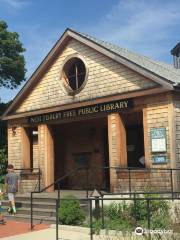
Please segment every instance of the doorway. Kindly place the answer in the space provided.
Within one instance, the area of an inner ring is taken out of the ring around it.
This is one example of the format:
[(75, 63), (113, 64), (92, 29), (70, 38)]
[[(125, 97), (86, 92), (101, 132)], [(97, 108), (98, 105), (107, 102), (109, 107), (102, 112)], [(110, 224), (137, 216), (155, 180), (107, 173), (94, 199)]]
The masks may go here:
[(128, 167), (137, 168), (143, 168), (145, 167), (144, 154), (144, 143), (143, 126), (141, 125), (135, 125), (127, 127), (126, 133), (127, 139), (127, 155)]
[(126, 132), (127, 152), (127, 166), (131, 168), (145, 168), (145, 159), (144, 154), (145, 156), (144, 149), (144, 139), (143, 120), (143, 116), (142, 112), (136, 112), (134, 113), (128, 114), (125, 116), (126, 128)]
[(96, 119), (85, 120), (74, 122), (58, 124), (52, 127), (54, 133), (54, 137), (55, 169), (54, 175), (56, 180), (69, 172), (74, 171), (74, 173), (72, 174), (61, 183), (61, 189), (86, 189), (88, 184), (88, 189), (92, 189), (96, 188), (101, 190), (107, 188), (109, 180), (106, 178), (109, 178), (107, 171), (103, 168), (109, 164), (107, 125), (107, 118), (94, 118)]

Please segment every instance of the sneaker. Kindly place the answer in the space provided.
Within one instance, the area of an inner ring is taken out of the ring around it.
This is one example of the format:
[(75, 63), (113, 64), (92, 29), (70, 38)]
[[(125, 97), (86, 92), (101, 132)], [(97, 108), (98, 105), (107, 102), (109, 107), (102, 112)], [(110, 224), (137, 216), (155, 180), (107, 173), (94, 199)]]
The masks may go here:
[(0, 220), (0, 224), (5, 225), (6, 223), (7, 222), (3, 219), (4, 220)]

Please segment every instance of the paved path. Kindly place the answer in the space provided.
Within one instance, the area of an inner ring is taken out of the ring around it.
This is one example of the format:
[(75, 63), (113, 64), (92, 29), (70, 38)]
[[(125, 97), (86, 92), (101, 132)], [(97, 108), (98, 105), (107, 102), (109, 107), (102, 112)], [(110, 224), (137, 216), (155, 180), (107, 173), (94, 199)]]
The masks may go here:
[[(3, 238), (13, 236), (13, 240), (14, 238), (15, 240), (14, 235), (17, 235), (31, 232), (30, 227), (30, 223), (25, 222), (11, 221), (9, 219), (6, 225), (0, 225), (0, 239), (5, 239)], [(36, 231), (49, 228), (50, 225), (46, 224), (38, 224), (40, 225), (36, 225), (34, 231), (32, 232), (36, 232)]]
[[(23, 222), (7, 221), (9, 222), (5, 225), (0, 225), (0, 240), (56, 240), (56, 231), (55, 227), (50, 227), (50, 225), (44, 224), (37, 225), (35, 226), (35, 230), (31, 231), (30, 228), (30, 224), (28, 223)], [(59, 230), (59, 240), (90, 240), (90, 238), (89, 231), (81, 232), (75, 231), (71, 231), (74, 229), (70, 229), (66, 228), (64, 229)]]
[[(40, 224), (42, 225), (36, 225), (35, 230), (31, 231), (30, 229), (30, 225), (29, 223), (8, 221), (8, 224), (4, 226), (0, 226), (0, 240), (56, 240), (56, 230), (54, 225), (50, 226), (51, 225)], [(68, 226), (60, 225), (59, 228), (59, 240), (90, 240), (89, 229), (87, 228)], [(101, 236), (95, 235), (93, 236), (93, 240), (127, 240), (131, 239), (129, 235), (125, 237), (116, 236), (114, 234), (110, 233), (109, 232), (110, 236), (100, 235)], [(134, 237), (134, 235), (132, 239), (137, 240), (142, 240), (145, 238), (142, 236), (138, 236)]]
[[(55, 229), (51, 228), (47, 228), (49, 229), (37, 231), (29, 233), (19, 235), (3, 238), (0, 239), (5, 240), (56, 240), (56, 233)], [(61, 236), (59, 236), (59, 240), (90, 240), (90, 236), (88, 234), (84, 233), (73, 232), (63, 231), (61, 229)]]

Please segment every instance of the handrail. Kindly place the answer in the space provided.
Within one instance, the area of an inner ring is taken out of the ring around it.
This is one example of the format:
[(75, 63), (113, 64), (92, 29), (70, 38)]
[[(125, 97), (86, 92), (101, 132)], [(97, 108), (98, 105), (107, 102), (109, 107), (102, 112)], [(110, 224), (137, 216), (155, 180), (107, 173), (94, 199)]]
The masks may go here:
[[(69, 172), (65, 175), (59, 178), (55, 181), (46, 187), (44, 188), (39, 192), (38, 193), (44, 192), (46, 190), (56, 184), (63, 180), (67, 177), (71, 175), (73, 173), (77, 171), (79, 169), (74, 169), (74, 170)], [(34, 193), (36, 193), (35, 191)]]
[[(78, 171), (83, 169), (86, 170), (86, 175), (87, 173), (86, 180), (86, 184), (87, 190), (86, 188), (87, 196), (88, 199), (88, 189), (89, 185), (88, 174), (89, 170), (98, 169), (103, 169), (116, 170), (116, 173), (121, 171), (125, 171), (127, 170), (129, 174), (129, 191), (127, 194), (131, 195), (130, 196), (134, 194), (134, 192), (132, 192), (131, 185), (132, 184), (131, 177), (131, 172), (136, 171), (146, 172), (163, 171), (169, 171), (170, 175), (171, 175), (170, 179), (171, 183), (171, 191), (169, 192), (164, 192), (162, 193), (167, 194), (171, 193), (172, 195), (172, 199), (174, 199), (174, 194), (179, 194), (179, 192), (174, 192), (173, 183), (172, 172), (175, 171), (180, 171), (180, 168), (155, 168), (157, 167), (147, 168), (129, 167), (114, 167), (116, 166), (108, 167), (109, 166), (104, 167), (94, 166), (96, 165), (93, 166), (89, 168), (82, 167), (76, 168), (70, 171), (69, 171), (63, 176), (59, 178), (49, 185), (38, 191), (31, 192), (31, 229), (33, 229), (33, 194), (36, 193), (41, 193), (45, 191), (51, 187), (56, 184), (58, 184), (58, 197), (57, 199), (59, 203), (60, 201), (60, 183), (66, 178)], [(153, 192), (149, 192), (148, 194), (153, 194)], [(123, 193), (119, 193), (117, 194), (121, 194)]]
[[(41, 190), (37, 191), (35, 191), (31, 192), (31, 229), (32, 231), (34, 227), (33, 222), (33, 194), (36, 193), (41, 193), (43, 192), (54, 185), (55, 184), (56, 184), (63, 180), (67, 177), (70, 176), (70, 175), (78, 170), (78, 168), (75, 169), (69, 172), (65, 175), (62, 177), (61, 177), (52, 183)], [(58, 200), (60, 200), (60, 189), (58, 184)]]
[[(39, 193), (43, 192), (51, 187), (56, 184), (59, 183), (67, 177), (74, 173), (75, 172), (82, 169), (86, 170), (101, 169), (115, 169), (120, 171), (123, 170), (132, 171), (134, 170), (146, 172), (144, 171), (158, 171), (156, 170), (165, 171), (174, 171), (179, 170), (180, 172), (180, 168), (146, 168), (130, 167), (114, 167), (116, 166), (110, 167), (103, 167), (95, 166), (95, 165), (89, 168), (81, 167), (79, 167), (74, 169), (68, 172), (68, 173), (63, 176), (59, 178), (49, 185), (39, 191), (33, 192), (34, 193)], [(38, 169), (40, 168), (28, 168), (30, 169), (26, 169), (24, 170)], [(17, 170), (22, 170), (20, 169), (19, 169)]]

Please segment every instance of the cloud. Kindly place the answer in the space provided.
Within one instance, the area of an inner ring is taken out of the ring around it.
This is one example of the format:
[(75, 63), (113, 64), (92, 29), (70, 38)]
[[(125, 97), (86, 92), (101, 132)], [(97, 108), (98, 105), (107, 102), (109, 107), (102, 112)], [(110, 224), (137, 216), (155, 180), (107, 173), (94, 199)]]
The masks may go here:
[(167, 55), (170, 56), (169, 50), (179, 41), (180, 31), (179, 27), (180, 17), (180, 7), (179, 0), (169, 1), (171, 0), (153, 0), (149, 1), (145, 0), (122, 0), (112, 7), (112, 8), (100, 21), (95, 27), (93, 26), (89, 28), (89, 33), (92, 33), (93, 35), (105, 40), (109, 41), (124, 47), (131, 49), (149, 56), (155, 58), (162, 59), (168, 59)]
[(20, 9), (25, 7), (31, 3), (27, 0), (3, 0), (4, 4), (5, 3), (11, 7), (16, 9)]

